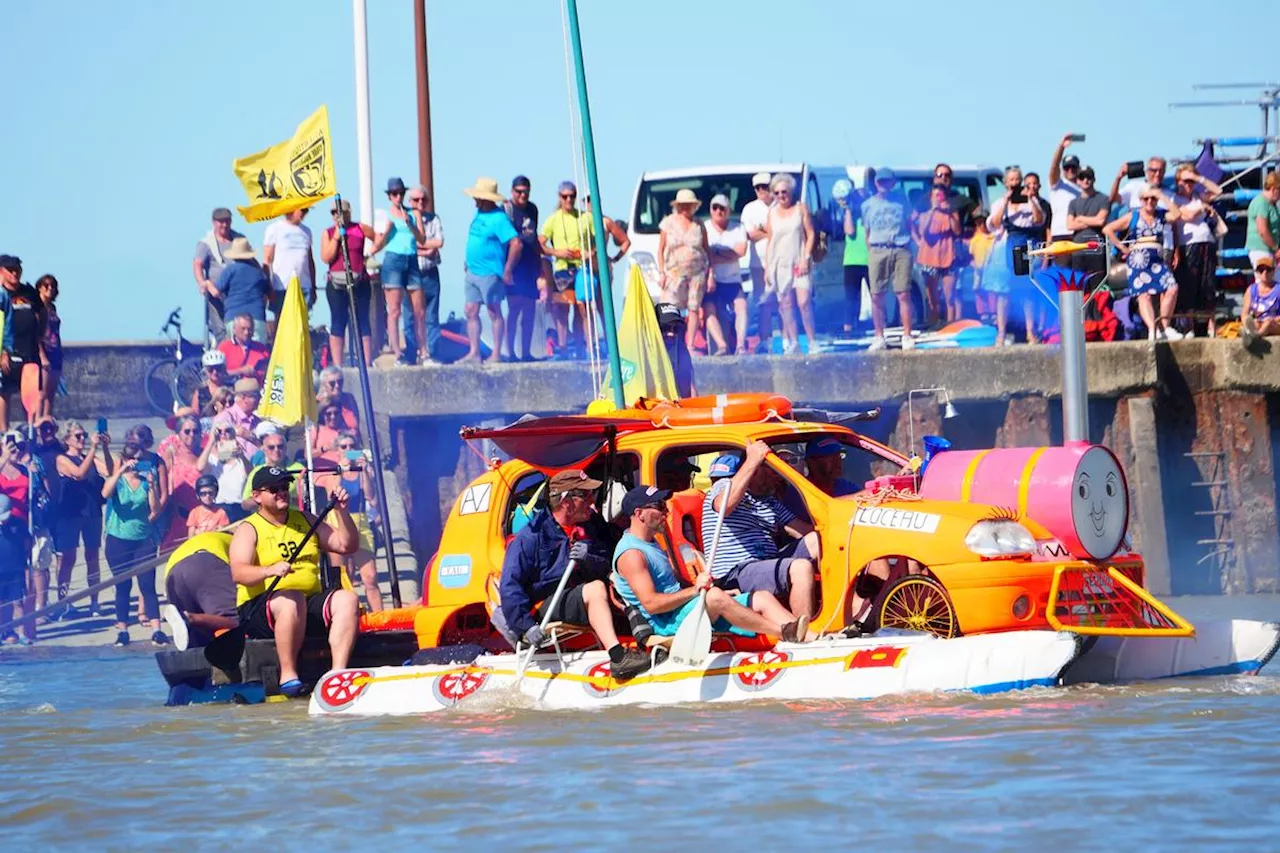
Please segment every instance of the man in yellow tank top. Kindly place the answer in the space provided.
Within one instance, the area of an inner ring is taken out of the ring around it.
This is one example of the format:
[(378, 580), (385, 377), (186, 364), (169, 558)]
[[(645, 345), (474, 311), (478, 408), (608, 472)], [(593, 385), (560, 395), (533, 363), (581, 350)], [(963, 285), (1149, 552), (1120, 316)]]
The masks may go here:
[[(358, 599), (349, 589), (323, 590), (319, 570), (320, 549), (343, 555), (353, 554), (359, 546), (358, 532), (347, 508), (348, 494), (339, 486), (330, 493), (335, 504), (331, 517), (319, 525), (314, 536), (298, 551), (315, 517), (289, 507), (289, 490), (294, 472), (273, 465), (258, 470), (251, 479), (251, 494), (258, 509), (237, 528), (231, 541), (230, 560), (232, 577), (239, 585), (237, 603), (241, 622), (249, 638), (275, 640), (280, 666), (281, 693), (295, 696), (304, 688), (297, 673), (297, 658), (305, 636), (328, 636), (334, 670), (347, 667), (358, 628)], [(282, 578), (264, 608), (256, 603), (274, 577)]]

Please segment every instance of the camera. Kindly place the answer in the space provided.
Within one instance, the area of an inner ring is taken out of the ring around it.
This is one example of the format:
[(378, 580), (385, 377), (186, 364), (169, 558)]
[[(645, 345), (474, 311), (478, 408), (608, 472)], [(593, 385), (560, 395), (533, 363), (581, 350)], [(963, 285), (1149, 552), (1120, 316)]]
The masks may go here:
[(1137, 160), (1139, 161), (1128, 161), (1126, 164), (1126, 177), (1132, 179), (1142, 178), (1145, 173), (1145, 161)]
[(1027, 201), (1027, 197), (1025, 191), (1021, 185), (1019, 185), (1013, 188), (1010, 198), (1010, 202), (1015, 203), (1023, 203)]

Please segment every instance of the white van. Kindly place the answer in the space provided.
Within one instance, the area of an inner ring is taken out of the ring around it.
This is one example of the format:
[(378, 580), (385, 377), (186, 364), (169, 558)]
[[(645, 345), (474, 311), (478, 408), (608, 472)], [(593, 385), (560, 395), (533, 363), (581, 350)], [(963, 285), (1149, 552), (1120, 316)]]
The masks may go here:
[[(702, 203), (697, 215), (704, 220), (709, 216), (709, 201), (715, 194), (728, 196), (733, 218), (737, 219), (746, 205), (756, 198), (751, 178), (762, 171), (774, 175), (785, 171), (794, 177), (800, 193), (800, 201), (808, 206), (819, 228), (831, 232), (826, 211), (831, 182), (845, 176), (844, 167), (817, 167), (801, 162), (722, 165), (644, 172), (638, 181), (626, 226), (631, 245), (627, 258), (644, 273), (651, 296), (656, 300), (659, 295), (657, 254), (660, 221), (671, 211), (671, 203), (680, 189), (691, 189)], [(815, 266), (813, 274), (815, 288), (833, 283), (842, 288), (841, 255), (833, 250), (824, 261)], [(744, 256), (741, 265), (745, 288), (750, 291), (749, 260)], [(620, 301), (622, 288), (618, 288), (614, 296)]]

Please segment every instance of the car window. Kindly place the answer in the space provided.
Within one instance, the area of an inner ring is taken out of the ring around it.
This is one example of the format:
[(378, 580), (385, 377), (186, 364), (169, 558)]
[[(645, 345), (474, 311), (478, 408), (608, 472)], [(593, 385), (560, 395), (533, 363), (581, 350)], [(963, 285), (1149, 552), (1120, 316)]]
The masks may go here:
[(508, 500), (503, 522), (503, 536), (513, 535), (528, 524), (539, 509), (546, 505), (546, 492), (545, 485), (548, 477), (542, 472), (536, 469), (522, 476), (517, 480)]
[[(844, 456), (842, 463), (840, 477), (857, 487), (860, 491), (867, 481), (880, 477), (899, 473), (901, 465), (896, 462), (857, 445), (849, 437), (842, 435), (835, 436), (844, 446)], [(807, 442), (790, 440), (786, 436), (768, 440), (775, 454), (807, 478), (808, 472), (804, 459)]]
[(994, 203), (1003, 197), (1005, 192), (1002, 175), (998, 173), (991, 173), (985, 176), (985, 193), (987, 201), (985, 207), (988, 211)]
[[(638, 190), (632, 215), (634, 232), (638, 234), (657, 234), (659, 223), (671, 210), (671, 203), (680, 189), (691, 189), (702, 203), (697, 214), (697, 219), (704, 220), (709, 216), (709, 202), (714, 195), (723, 193), (728, 197), (733, 216), (740, 216), (744, 206), (755, 199), (755, 193), (751, 183), (752, 174), (748, 173), (731, 174), (710, 174), (658, 180), (643, 180)], [(801, 175), (793, 175), (799, 185)]]

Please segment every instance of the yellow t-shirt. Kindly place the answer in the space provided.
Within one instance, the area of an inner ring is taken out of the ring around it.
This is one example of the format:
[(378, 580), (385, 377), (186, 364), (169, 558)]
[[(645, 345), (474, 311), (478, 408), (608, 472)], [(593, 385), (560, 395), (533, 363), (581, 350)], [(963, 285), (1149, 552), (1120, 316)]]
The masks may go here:
[(980, 269), (984, 267), (994, 241), (994, 236), (988, 232), (975, 231), (969, 243), (969, 250), (973, 259), (973, 267)]
[[(310, 527), (310, 522), (302, 512), (290, 508), (287, 522), (282, 525), (275, 525), (256, 511), (243, 522), (251, 525), (257, 533), (256, 553), (258, 565), (267, 566), (282, 560), (290, 560)], [(317, 537), (313, 535), (301, 552), (291, 559), (293, 571), (280, 579), (277, 590), (297, 590), (308, 596), (318, 594), (322, 588), (319, 567), (320, 550)], [(251, 586), (237, 585), (237, 606), (264, 593), (272, 578)]]
[[(589, 243), (594, 243), (593, 221), (581, 211), (566, 212), (558, 207), (542, 226), (541, 235), (547, 238), (552, 247), (559, 250), (575, 250), (582, 251), (582, 236), (585, 234)], [(553, 268), (556, 272), (583, 265), (581, 260), (570, 260), (559, 258), (553, 258)]]
[(223, 532), (207, 532), (191, 537), (176, 548), (171, 554), (162, 571), (161, 578), (162, 582), (166, 577), (168, 573), (178, 562), (195, 553), (202, 551), (206, 551), (229, 563), (229, 551), (232, 534)]

